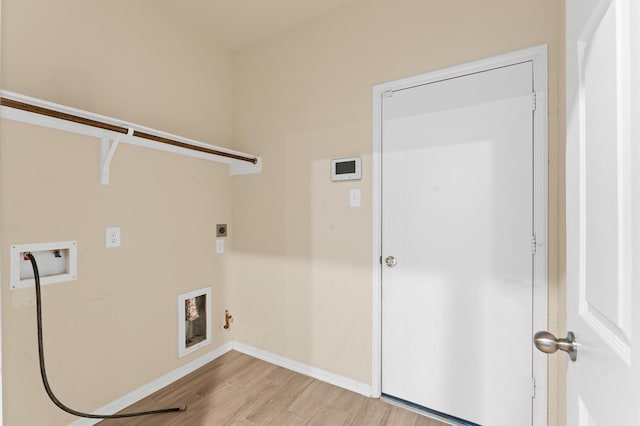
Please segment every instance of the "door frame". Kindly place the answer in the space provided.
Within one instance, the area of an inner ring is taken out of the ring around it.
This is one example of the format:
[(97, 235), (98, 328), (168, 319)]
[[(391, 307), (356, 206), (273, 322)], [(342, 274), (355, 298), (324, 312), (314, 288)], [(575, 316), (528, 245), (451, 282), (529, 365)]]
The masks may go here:
[[(536, 253), (533, 270), (533, 330), (546, 330), (548, 326), (548, 250), (547, 246), (548, 234), (548, 179), (547, 166), (548, 152), (547, 45), (541, 45), (420, 75), (373, 86), (373, 139), (372, 162), (373, 199), (372, 308), (372, 339), (371, 364), (372, 396), (377, 398), (381, 396), (382, 358), (382, 222), (382, 127), (383, 118), (382, 99), (390, 92), (493, 69), (529, 61), (533, 63), (533, 85), (535, 89), (535, 110), (533, 126), (534, 157), (533, 226), (536, 237), (535, 245)], [(533, 425), (538, 426), (547, 424), (547, 356), (534, 349), (532, 340), (532, 393), (535, 397), (533, 404)]]

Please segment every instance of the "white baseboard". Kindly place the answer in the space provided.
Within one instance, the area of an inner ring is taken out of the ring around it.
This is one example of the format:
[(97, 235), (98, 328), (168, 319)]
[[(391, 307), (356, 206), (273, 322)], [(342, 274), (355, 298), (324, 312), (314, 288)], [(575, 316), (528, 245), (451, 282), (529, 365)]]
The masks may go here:
[[(221, 346), (195, 360), (176, 369), (153, 381), (94, 411), (92, 414), (110, 414), (115, 413), (133, 404), (172, 383), (212, 361), (233, 349), (233, 342), (229, 342)], [(69, 424), (69, 426), (91, 426), (96, 424), (102, 420), (100, 419), (81, 418)]]
[(362, 383), (346, 377), (336, 374), (296, 361), (235, 341), (233, 343), (233, 349), (251, 356), (319, 380), (360, 394), (368, 397), (372, 397), (372, 389), (371, 385)]
[[(372, 398), (372, 386), (296, 361), (238, 342), (234, 341), (225, 344), (197, 359), (176, 369), (153, 381), (96, 410), (91, 414), (108, 414), (115, 413), (133, 404), (170, 384), (230, 351), (234, 350), (282, 367), (357, 393)], [(101, 419), (94, 419), (80, 418), (67, 426), (91, 426), (98, 423)]]

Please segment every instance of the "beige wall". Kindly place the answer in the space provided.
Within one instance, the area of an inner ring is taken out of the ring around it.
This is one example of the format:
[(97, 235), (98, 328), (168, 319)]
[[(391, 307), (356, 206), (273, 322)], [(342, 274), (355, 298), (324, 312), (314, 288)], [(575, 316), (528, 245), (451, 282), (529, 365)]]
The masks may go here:
[[(33, 289), (9, 291), (8, 248), (10, 244), (68, 240), (78, 240), (78, 281), (43, 287), (45, 347), (51, 385), (61, 400), (77, 410), (92, 411), (204, 354), (233, 336), (213, 327), (213, 344), (184, 358), (177, 359), (177, 294), (213, 285), (214, 324), (220, 325), (228, 301), (224, 257), (215, 255), (215, 223), (231, 223), (231, 180), (226, 165), (121, 144), (112, 161), (110, 186), (98, 185), (99, 145), (97, 139), (6, 120), (0, 120), (0, 223), (2, 258), (2, 310), (4, 425), (63, 425), (75, 419), (49, 403), (39, 378)], [(171, 17), (156, 14), (151, 2), (110, 1), (106, 2), (27, 0), (2, 0), (2, 88), (214, 143), (229, 146), (231, 137), (231, 56), (175, 23)], [(104, 249), (106, 226), (121, 226), (122, 248)]]
[[(264, 156), (264, 171), (259, 175), (229, 178), (226, 168), (217, 164), (129, 146), (120, 146), (112, 165), (112, 183), (107, 187), (98, 186), (98, 142), (89, 138), (2, 120), (0, 124), (0, 223), (2, 259), (3, 378), (5, 425), (62, 424), (72, 420), (47, 401), (38, 377), (33, 294), (28, 290), (8, 291), (7, 249), (9, 244), (74, 239), (79, 242), (79, 281), (45, 288), (45, 332), (51, 383), (62, 400), (79, 409), (93, 410), (197, 357), (176, 360), (175, 300), (178, 293), (213, 284), (214, 315), (229, 306), (236, 320), (232, 334), (214, 332), (212, 348), (231, 338), (365, 383), (371, 382), (372, 201), (371, 197), (372, 85), (539, 44), (549, 44), (549, 186), (550, 330), (557, 330), (564, 303), (559, 260), (563, 228), (558, 212), (562, 205), (563, 112), (562, 107), (562, 0), (486, 0), (482, 1), (360, 0), (334, 13), (230, 55), (155, 8), (152, 0), (95, 2), (79, 0), (2, 0), (2, 88), (225, 146), (233, 136), (234, 148)], [(363, 155), (363, 179), (359, 182), (332, 184), (328, 176), (330, 158)], [(550, 425), (562, 416), (562, 383), (555, 380), (560, 363), (551, 365)], [(214, 223), (231, 223), (225, 257), (213, 254)], [(122, 248), (103, 249), (105, 226), (122, 226)], [(362, 208), (348, 208), (348, 193), (351, 188), (362, 189)]]
[(64, 0), (52, 2), (47, 0), (2, 0), (2, 84), (5, 89), (121, 119), (219, 145), (228, 144), (231, 137), (231, 61), (228, 53), (189, 29), (186, 25), (163, 13), (154, 0), (128, 1), (124, 0), (100, 1)]
[[(549, 46), (549, 236), (550, 328), (555, 330), (558, 317), (559, 267), (559, 159), (564, 144), (559, 136), (564, 113), (559, 110), (559, 97), (564, 93), (560, 65), (563, 30), (560, 13), (563, 1), (495, 0), (481, 1), (361, 0), (327, 16), (233, 54), (234, 96), (233, 125), (235, 148), (261, 154), (264, 160), (264, 173), (233, 180), (233, 213), (236, 230), (232, 292), (236, 306), (238, 340), (368, 384), (371, 380), (372, 201), (371, 161), (372, 141), (372, 87), (377, 84), (544, 43)], [(329, 178), (330, 158), (363, 155), (363, 180), (355, 183), (332, 183)], [(558, 419), (558, 390), (562, 385), (552, 380), (550, 411), (551, 425)], [(350, 188), (362, 189), (362, 208), (350, 208), (347, 203)]]

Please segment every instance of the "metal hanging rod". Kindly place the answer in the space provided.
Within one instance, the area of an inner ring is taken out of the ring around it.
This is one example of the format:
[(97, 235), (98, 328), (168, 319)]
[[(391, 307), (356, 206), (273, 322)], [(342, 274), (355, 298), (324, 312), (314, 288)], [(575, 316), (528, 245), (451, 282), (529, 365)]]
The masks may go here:
[[(125, 134), (129, 134), (129, 128), (124, 127), (63, 112), (3, 97), (0, 97), (0, 105), (67, 121), (98, 128), (118, 133)], [(224, 157), (256, 164), (259, 160), (254, 157), (248, 157), (191, 144), (179, 141), (169, 138), (140, 131), (133, 129), (132, 136), (156, 142), (205, 153)]]

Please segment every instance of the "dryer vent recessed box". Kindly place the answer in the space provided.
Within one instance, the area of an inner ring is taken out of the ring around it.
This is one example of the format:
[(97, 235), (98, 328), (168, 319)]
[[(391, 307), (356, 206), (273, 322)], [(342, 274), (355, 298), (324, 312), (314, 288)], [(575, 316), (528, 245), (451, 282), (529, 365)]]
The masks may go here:
[(331, 177), (332, 181), (359, 180), (362, 174), (361, 169), (361, 157), (351, 157), (347, 158), (333, 159), (331, 162)]

